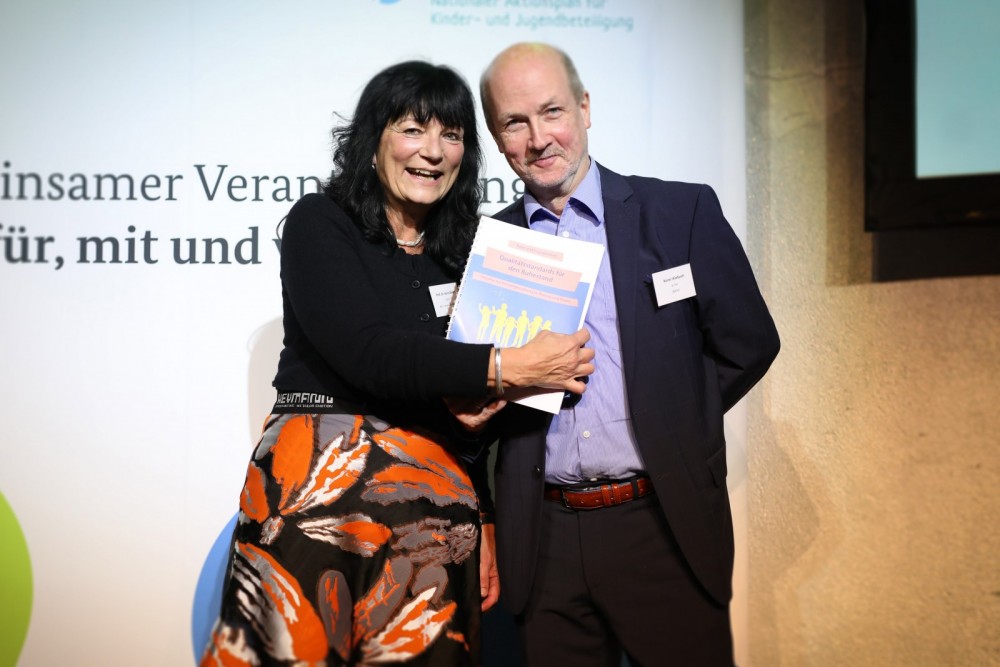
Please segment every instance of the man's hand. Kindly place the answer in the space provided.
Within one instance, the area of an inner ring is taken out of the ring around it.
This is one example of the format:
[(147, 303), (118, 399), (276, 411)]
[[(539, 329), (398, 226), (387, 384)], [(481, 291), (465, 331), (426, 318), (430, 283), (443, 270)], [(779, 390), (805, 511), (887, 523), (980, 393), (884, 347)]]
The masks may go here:
[(481, 531), (480, 570), (481, 608), (484, 613), (496, 604), (499, 598), (500, 590), (500, 585), (496, 559), (495, 536), (495, 524), (482, 524)]

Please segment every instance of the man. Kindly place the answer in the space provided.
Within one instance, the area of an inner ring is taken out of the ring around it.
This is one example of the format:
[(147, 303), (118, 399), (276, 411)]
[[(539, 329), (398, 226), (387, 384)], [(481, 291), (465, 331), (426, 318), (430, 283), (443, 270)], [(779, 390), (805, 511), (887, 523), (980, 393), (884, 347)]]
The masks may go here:
[[(586, 320), (596, 354), (595, 371), (578, 402), (567, 401), (556, 417), (512, 404), (501, 416), (501, 438), (495, 472), (497, 549), (503, 600), (516, 617), (528, 665), (618, 666), (622, 649), (636, 665), (733, 665), (728, 605), (731, 595), (733, 540), (727, 489), (723, 416), (763, 375), (779, 350), (778, 336), (739, 241), (724, 218), (716, 195), (706, 186), (619, 175), (592, 161), (589, 155), (590, 100), (568, 56), (547, 44), (516, 44), (498, 55), (484, 73), (480, 89), (488, 128), (511, 167), (526, 184), (527, 195), (494, 217), (532, 229), (603, 243), (607, 249)], [(681, 299), (658, 295), (653, 284), (668, 278), (692, 288), (695, 295)]]

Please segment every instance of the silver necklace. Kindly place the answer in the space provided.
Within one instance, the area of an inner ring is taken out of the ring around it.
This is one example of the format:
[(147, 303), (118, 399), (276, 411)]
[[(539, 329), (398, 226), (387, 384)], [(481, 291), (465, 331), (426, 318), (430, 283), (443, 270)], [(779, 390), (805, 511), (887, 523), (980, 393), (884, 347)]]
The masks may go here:
[(422, 244), (424, 240), (424, 231), (422, 231), (418, 234), (417, 238), (411, 241), (405, 241), (401, 240), (397, 237), (394, 237), (398, 246), (411, 248), (416, 247)]

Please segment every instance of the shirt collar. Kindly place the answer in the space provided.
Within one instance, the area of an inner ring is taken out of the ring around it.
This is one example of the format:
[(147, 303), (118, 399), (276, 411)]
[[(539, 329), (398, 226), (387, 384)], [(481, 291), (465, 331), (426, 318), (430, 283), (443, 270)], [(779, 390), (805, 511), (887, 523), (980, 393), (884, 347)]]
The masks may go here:
[[(596, 163), (591, 159), (587, 173), (570, 197), (567, 206), (578, 206), (591, 214), (598, 225), (604, 222), (604, 207), (600, 176)], [(553, 219), (557, 219), (554, 213), (544, 208), (530, 192), (526, 192), (524, 196), (525, 208), (525, 214), (529, 224), (535, 221), (539, 215)]]

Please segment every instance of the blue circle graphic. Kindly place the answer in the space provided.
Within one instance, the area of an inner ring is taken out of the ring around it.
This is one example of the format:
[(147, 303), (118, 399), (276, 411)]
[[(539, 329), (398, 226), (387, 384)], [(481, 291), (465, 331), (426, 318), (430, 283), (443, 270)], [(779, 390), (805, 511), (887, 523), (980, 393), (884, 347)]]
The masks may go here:
[(223, 584), (233, 535), (238, 515), (237, 512), (221, 531), (211, 548), (200, 573), (196, 587), (192, 615), (191, 628), (195, 665), (199, 660), (207, 645), (213, 627), (220, 611)]

